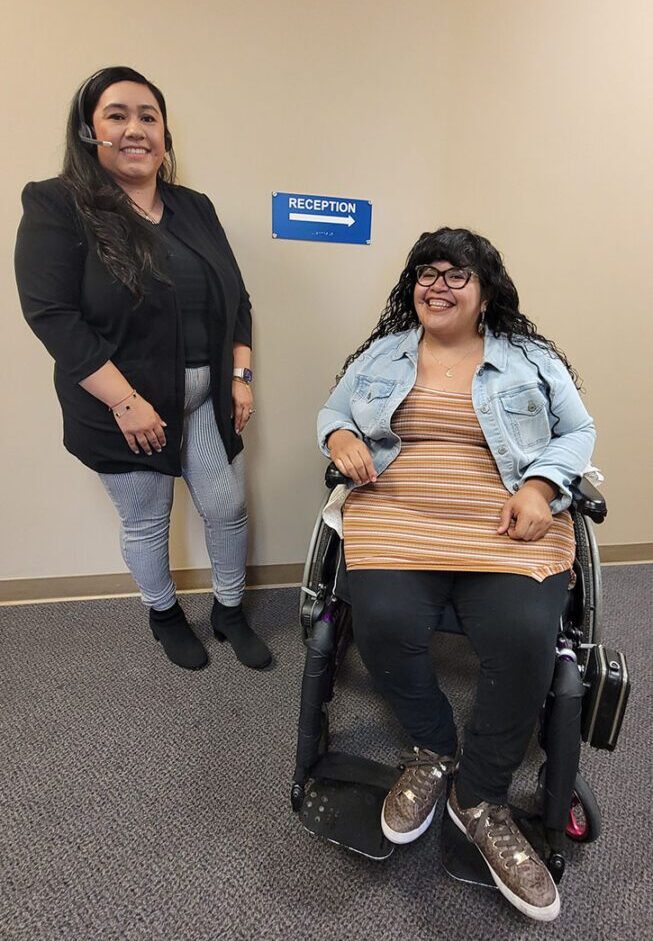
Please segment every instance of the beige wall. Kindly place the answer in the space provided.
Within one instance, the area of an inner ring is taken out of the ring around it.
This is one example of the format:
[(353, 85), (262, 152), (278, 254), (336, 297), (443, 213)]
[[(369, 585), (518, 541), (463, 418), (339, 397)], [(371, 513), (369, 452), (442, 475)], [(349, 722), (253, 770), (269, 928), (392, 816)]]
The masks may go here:
[(444, 214), (486, 232), (501, 247), (521, 295), (524, 310), (563, 347), (585, 381), (587, 406), (597, 422), (598, 438), (595, 461), (605, 473), (609, 518), (597, 533), (602, 544), (647, 543), (653, 542), (653, 510), (641, 492), (653, 459), (653, 443), (649, 410), (653, 332), (649, 282), (653, 249), (650, 220), (653, 203), (653, 72), (650, 54), (653, 8), (646, 0), (582, 0), (465, 2), (451, 4), (456, 13), (453, 43), (462, 53), (451, 81), (464, 119), (452, 133), (445, 155), (444, 171), (447, 182)]
[[(27, 0), (5, 12), (0, 65), (5, 104), (0, 245), (4, 359), (0, 382), (3, 437), (1, 578), (122, 572), (112, 508), (94, 476), (63, 451), (49, 360), (20, 318), (10, 261), (23, 182), (55, 175), (60, 165), (66, 104), (80, 79), (105, 64), (129, 64), (159, 83), (168, 99), (182, 182), (210, 194), (227, 229), (255, 304), (256, 423), (247, 433), (251, 518), (251, 563), (266, 564), (302, 561), (321, 490), (322, 459), (314, 447), (314, 417), (343, 358), (369, 331), (416, 235), (441, 223), (472, 225), (502, 248), (529, 315), (564, 347), (585, 378), (588, 405), (599, 425), (598, 463), (606, 470), (610, 517), (600, 533), (604, 544), (653, 542), (653, 512), (639, 506), (635, 484), (653, 459), (647, 417), (651, 325), (647, 285), (651, 240), (644, 214), (651, 210), (651, 73), (645, 71), (653, 15), (646, 0), (625, 3), (522, 0), (306, 3), (290, 0), (132, 3), (70, 0), (57, 4)], [(369, 198), (374, 205), (372, 246), (340, 246), (271, 240), (270, 192), (275, 189)], [(181, 488), (175, 512), (172, 563), (176, 567), (206, 566), (200, 527)]]

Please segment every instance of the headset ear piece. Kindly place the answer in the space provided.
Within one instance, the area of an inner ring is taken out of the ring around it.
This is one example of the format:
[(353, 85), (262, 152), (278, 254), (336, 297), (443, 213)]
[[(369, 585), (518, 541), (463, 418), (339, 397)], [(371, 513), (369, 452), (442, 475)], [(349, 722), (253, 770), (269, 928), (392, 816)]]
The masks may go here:
[(77, 109), (79, 125), (78, 134), (81, 140), (87, 143), (94, 143), (95, 139), (95, 134), (91, 126), (87, 123), (85, 115), (85, 99), (86, 93), (91, 83), (103, 73), (106, 69), (100, 69), (88, 78), (80, 88), (77, 99)]

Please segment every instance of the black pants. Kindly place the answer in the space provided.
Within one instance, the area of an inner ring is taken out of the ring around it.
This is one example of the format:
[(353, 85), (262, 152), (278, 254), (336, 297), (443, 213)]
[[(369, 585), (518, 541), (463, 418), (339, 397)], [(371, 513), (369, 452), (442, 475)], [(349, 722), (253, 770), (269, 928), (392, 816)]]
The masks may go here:
[(429, 646), (445, 605), (450, 602), (481, 663), (474, 712), (465, 732), (464, 747), (456, 789), (463, 807), (485, 801), (504, 804), (513, 774), (522, 761), (539, 712), (551, 684), (555, 658), (555, 641), (570, 574), (553, 575), (540, 583), (529, 577), (511, 574), (388, 570), (355, 570), (348, 573), (352, 604), (354, 636), (363, 660), (380, 691), (415, 744), (443, 755), (454, 755), (457, 741), (451, 705), (438, 685)]

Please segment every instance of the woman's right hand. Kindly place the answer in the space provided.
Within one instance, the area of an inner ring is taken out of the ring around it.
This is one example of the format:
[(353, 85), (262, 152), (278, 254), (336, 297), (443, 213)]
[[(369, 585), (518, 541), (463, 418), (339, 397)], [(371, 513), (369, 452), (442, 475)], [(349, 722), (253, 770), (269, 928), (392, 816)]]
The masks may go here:
[(151, 404), (137, 394), (135, 398), (128, 400), (129, 409), (124, 405), (118, 406), (114, 411), (114, 417), (130, 448), (135, 454), (140, 454), (139, 445), (147, 455), (151, 455), (153, 450), (159, 453), (166, 444), (165, 430), (166, 424), (160, 417)]
[(377, 481), (377, 476), (369, 449), (354, 433), (345, 429), (340, 429), (331, 433), (326, 441), (332, 459), (339, 471), (359, 485)]

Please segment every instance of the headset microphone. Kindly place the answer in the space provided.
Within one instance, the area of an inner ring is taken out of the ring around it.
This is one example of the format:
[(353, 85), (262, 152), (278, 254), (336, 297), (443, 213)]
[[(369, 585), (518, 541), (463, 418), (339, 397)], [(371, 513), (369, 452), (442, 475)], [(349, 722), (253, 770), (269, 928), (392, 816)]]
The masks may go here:
[(90, 137), (85, 136), (81, 128), (78, 132), (80, 140), (86, 143), (99, 146), (107, 147), (111, 147), (114, 145), (109, 141), (101, 140)]

